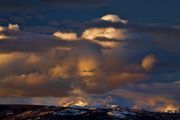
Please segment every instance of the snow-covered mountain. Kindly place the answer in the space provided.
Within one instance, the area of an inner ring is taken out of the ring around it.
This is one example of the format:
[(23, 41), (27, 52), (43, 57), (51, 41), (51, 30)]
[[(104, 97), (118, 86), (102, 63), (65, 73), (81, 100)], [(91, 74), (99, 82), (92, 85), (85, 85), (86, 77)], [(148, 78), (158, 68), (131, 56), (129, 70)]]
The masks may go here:
[(172, 113), (153, 112), (142, 110), (136, 110), (124, 108), (118, 106), (114, 106), (114, 105), (103, 107), (105, 106), (91, 106), (93, 107), (87, 106), (81, 106), (83, 107), (78, 106), (66, 107), (46, 106), (23, 105), (0, 105), (0, 120), (180, 120), (180, 114), (177, 110)]

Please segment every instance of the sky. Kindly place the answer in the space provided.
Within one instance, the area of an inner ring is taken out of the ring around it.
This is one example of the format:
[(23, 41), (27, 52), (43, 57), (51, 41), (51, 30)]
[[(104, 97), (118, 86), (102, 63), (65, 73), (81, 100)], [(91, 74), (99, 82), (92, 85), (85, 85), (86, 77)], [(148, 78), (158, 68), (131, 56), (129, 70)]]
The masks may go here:
[(19, 0), (7, 0), (5, 1), (0, 1), (0, 104), (34, 104), (57, 105), (66, 105), (72, 101), (76, 102), (81, 101), (89, 105), (100, 105), (113, 104), (130, 107), (130, 108), (147, 109), (158, 111), (174, 110), (180, 108), (180, 98), (179, 96), (180, 90), (180, 29), (179, 0), (153, 0), (149, 1), (139, 0), (75, 0), (45, 0), (33, 0), (29, 1)]
[[(29, 1), (19, 0), (3, 0), (2, 2), (1, 0), (0, 11), (0, 15), (6, 18), (0, 18), (2, 19), (6, 19), (10, 20), (6, 22), (20, 22), (25, 22), (23, 23), (27, 25), (34, 24), (41, 24), (38, 22), (47, 22), (50, 20), (58, 19), (59, 20), (68, 20), (70, 19), (83, 21), (88, 20), (90, 20), (109, 13), (118, 15), (133, 22), (140, 23), (156, 23), (171, 24), (175, 24), (179, 23), (180, 19), (180, 17), (178, 13), (179, 10), (180, 12), (179, 4), (180, 6), (180, 1), (176, 0), (152, 0), (148, 1), (140, 0), (100, 0), (102, 1), (94, 0), (76, 0), (76, 3), (72, 0), (33, 0)], [(39, 20), (43, 16), (47, 18), (47, 20), (43, 21)], [(23, 20), (17, 21), (18, 18)], [(28, 18), (26, 17), (30, 17), (30, 21)], [(37, 16), (41, 16), (40, 18)]]

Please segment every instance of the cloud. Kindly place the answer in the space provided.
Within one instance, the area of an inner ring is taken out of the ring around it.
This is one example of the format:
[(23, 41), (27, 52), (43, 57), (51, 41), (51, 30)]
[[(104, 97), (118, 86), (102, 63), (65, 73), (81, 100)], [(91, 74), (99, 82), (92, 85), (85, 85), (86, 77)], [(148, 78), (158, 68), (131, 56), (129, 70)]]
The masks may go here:
[(103, 37), (111, 39), (124, 39), (125, 35), (123, 34), (124, 32), (123, 30), (109, 27), (110, 28), (91, 28), (84, 31), (82, 35), (82, 38), (86, 39), (93, 40), (99, 37)]
[(10, 54), (6, 53), (0, 53), (0, 65), (6, 65), (10, 63), (11, 62), (13, 62), (17, 60), (22, 59), (23, 55), (24, 54), (18, 53), (14, 52), (16, 53), (8, 53)]
[(89, 57), (81, 58), (78, 64), (79, 74), (82, 76), (93, 76), (93, 72), (96, 70), (97, 64), (96, 59), (92, 57), (88, 56)]
[(0, 34), (2, 35), (0, 35), (0, 40), (5, 40), (9, 38), (5, 35)]
[[(125, 89), (118, 92), (110, 92), (113, 93), (117, 93), (121, 94), (120, 96), (127, 98), (131, 101), (135, 103), (134, 104), (133, 106), (137, 108), (149, 108), (153, 110), (160, 111), (166, 111), (167, 108), (168, 110), (168, 106), (174, 108), (178, 109), (179, 107), (179, 99), (180, 99), (177, 95), (179, 90), (179, 85), (180, 84), (171, 82), (167, 83), (157, 82), (159, 83), (153, 82), (155, 83), (139, 83), (131, 84), (121, 89)], [(144, 103), (146, 100), (146, 104)], [(135, 98), (130, 98), (133, 97)]]
[(54, 36), (59, 39), (64, 40), (71, 40), (69, 41), (73, 40), (71, 41), (78, 40), (77, 34), (75, 33), (70, 33), (60, 32), (57, 32), (53, 33), (53, 35)]
[[(143, 108), (145, 109), (150, 108), (151, 110), (158, 111), (166, 111), (166, 108), (168, 106), (174, 106), (175, 108), (179, 108), (177, 107), (179, 106), (175, 107), (177, 104), (175, 100), (161, 96), (156, 95), (152, 95), (135, 92), (129, 91), (120, 91), (122, 90), (118, 91), (117, 95), (121, 96), (128, 100), (132, 101), (134, 105), (133, 108), (136, 109)], [(165, 109), (163, 109), (164, 107)]]
[(4, 31), (5, 28), (2, 26), (0, 26), (0, 32)]
[(6, 34), (2, 32), (9, 30), (10, 31), (19, 31), (19, 25), (15, 24), (9, 24), (8, 27), (0, 26), (0, 40), (5, 40), (11, 38), (9, 36), (5, 35)]
[(54, 67), (49, 70), (49, 75), (50, 75), (52, 79), (63, 78), (68, 78), (69, 76), (68, 71), (65, 69), (68, 69), (59, 65), (58, 65)]
[[(51, 80), (50, 78), (46, 78), (49, 76), (35, 72), (36, 73), (32, 73), (17, 75), (11, 75), (2, 79), (1, 78), (1, 83), (0, 87), (4, 90), (1, 92), (1, 96), (3, 97), (12, 96), (33, 96), (38, 96), (42, 97), (49, 96), (66, 96), (71, 88), (71, 87), (69, 84), (70, 81), (68, 80), (64, 80), (62, 79), (58, 81), (56, 80)], [(52, 88), (49, 87), (51, 86)], [(58, 92), (61, 91), (63, 92)]]
[(9, 31), (19, 31), (20, 30), (20, 26), (17, 24), (12, 24), (10, 23), (7, 27), (5, 26), (0, 26), (0, 32)]
[(118, 40), (122, 40), (126, 38), (125, 30), (121, 29), (111, 28), (113, 27), (110, 27), (106, 28), (91, 28), (84, 31), (81, 37), (82, 39), (93, 40), (91, 41), (99, 44), (104, 47), (109, 47), (113, 48), (118, 46), (119, 42)]
[(19, 25), (17, 24), (9, 24), (8, 28), (9, 30), (13, 30), (18, 31), (19, 29)]
[(110, 14), (103, 16), (99, 19), (103, 21), (113, 22), (114, 23), (119, 22), (125, 24), (129, 23), (128, 22), (127, 20), (124, 20), (119, 17), (119, 16), (111, 14)]
[(144, 58), (142, 62), (142, 66), (146, 71), (150, 71), (155, 65), (157, 63), (157, 59), (156, 59), (155, 55), (149, 55), (145, 57)]
[[(149, 26), (142, 26), (130, 23), (123, 25), (120, 23), (115, 23), (104, 21), (90, 21), (83, 23), (78, 23), (78, 28), (70, 25), (70, 22), (64, 22), (62, 26), (71, 26), (67, 28), (61, 27), (59, 28), (55, 27), (32, 27), (28, 29), (19, 29), (21, 26), (14, 24), (6, 27), (4, 26), (0, 27), (0, 35), (4, 35), (8, 37), (0, 41), (0, 96), (5, 97), (19, 96), (27, 98), (30, 97), (32, 101), (24, 101), (31, 103), (41, 103), (48, 104), (62, 104), (66, 101), (79, 100), (89, 103), (93, 102), (112, 103), (116, 103), (120, 104), (122, 102), (133, 107), (144, 107), (145, 101), (147, 101), (149, 107), (157, 110), (161, 107), (179, 105), (179, 98), (176, 91), (179, 91), (177, 85), (171, 83), (180, 79), (180, 77), (178, 72), (180, 67), (179, 60), (179, 30), (171, 27)], [(160, 85), (147, 86), (159, 81)], [(159, 103), (163, 103), (163, 106), (156, 107)], [(168, 85), (161, 84), (169, 81)], [(115, 100), (117, 96), (121, 101)], [(47, 101), (40, 97), (48, 98)], [(76, 26), (76, 21), (72, 23)], [(61, 32), (63, 31), (72, 31), (70, 32)], [(117, 92), (115, 89), (121, 89)], [(142, 83), (146, 84), (148, 85), (142, 85)], [(93, 95), (98, 97), (93, 97)]]
[(22, 74), (18, 76), (14, 75), (16, 76), (12, 75), (13, 76), (10, 75), (9, 77), (5, 78), (7, 82), (10, 81), (10, 82), (13, 81), (13, 83), (17, 86), (22, 85), (20, 84), (28, 85), (32, 86), (30, 85), (35, 85), (39, 84), (43, 82), (45, 82), (45, 78), (41, 75), (37, 73), (31, 73), (29, 74)]
[(28, 65), (29, 64), (36, 64), (41, 61), (41, 59), (38, 55), (34, 54), (33, 54), (29, 55), (29, 56), (26, 61)]
[(48, 49), (53, 46), (56, 46), (55, 43), (58, 44), (60, 44), (52, 40), (53, 39), (51, 35), (48, 35), (42, 34), (31, 32), (20, 31), (19, 29), (19, 25), (15, 24), (16, 25), (9, 24), (9, 26), (8, 27), (4, 27), (4, 30), (0, 32), (0, 35), (5, 35), (6, 39), (2, 41), (4, 41), (5, 42), (1, 42), (0, 47), (1, 45), (1, 51), (10, 52), (16, 52), (21, 51), (25, 52), (30, 51), (39, 51), (43, 50)]

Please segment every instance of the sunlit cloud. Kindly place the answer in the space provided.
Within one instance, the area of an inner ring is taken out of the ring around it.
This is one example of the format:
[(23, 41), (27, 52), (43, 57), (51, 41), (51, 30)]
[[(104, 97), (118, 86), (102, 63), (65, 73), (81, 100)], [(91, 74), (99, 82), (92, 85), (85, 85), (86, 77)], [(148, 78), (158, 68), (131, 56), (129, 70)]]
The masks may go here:
[(27, 58), (27, 61), (26, 59), (27, 64), (35, 64), (41, 61), (39, 60), (41, 59), (38, 55), (32, 54)]
[(151, 55), (153, 54), (149, 55), (143, 58), (142, 65), (142, 66), (146, 71), (150, 71), (155, 65), (157, 63), (157, 59), (156, 59), (155, 55)]
[(99, 44), (103, 46), (104, 47), (109, 47), (113, 48), (118, 46), (119, 45), (118, 40), (122, 40), (126, 38), (125, 30), (121, 29), (111, 28), (113, 27), (110, 27), (106, 28), (91, 28), (84, 31), (81, 37), (84, 39), (91, 40), (93, 40), (91, 41)]
[(78, 40), (77, 34), (76, 33), (68, 32), (70, 33), (62, 32), (56, 32), (52, 34), (54, 35), (52, 36), (54, 36), (59, 39), (63, 40), (72, 41)]
[(9, 24), (8, 27), (9, 31), (10, 30), (18, 31), (20, 29), (18, 24)]
[(58, 65), (54, 67), (49, 70), (49, 74), (52, 79), (63, 78), (68, 78), (69, 76), (69, 72), (68, 74), (67, 68), (59, 65)]
[[(115, 15), (106, 15), (96, 22), (91, 21), (79, 24), (77, 28), (69, 27), (68, 32), (61, 32), (63, 31), (68, 31), (62, 27), (56, 28), (51, 27), (51, 28), (44, 27), (34, 28), (24, 30), (20, 30), (20, 26), (16, 24), (10, 24), (6, 27), (0, 27), (0, 96), (6, 96), (10, 97), (15, 96), (32, 97), (28, 103), (45, 104), (51, 104), (68, 106), (75, 105), (90, 105), (94, 103), (109, 103), (119, 101), (112, 97), (114, 95), (126, 100), (133, 104), (131, 107), (135, 108), (139, 107), (142, 108), (146, 105), (156, 110), (162, 110), (174, 109), (174, 105), (178, 104), (180, 98), (176, 97), (174, 92), (171, 95), (174, 99), (170, 98), (170, 92), (166, 95), (162, 94), (161, 91), (165, 91), (162, 84), (154, 87), (153, 91), (144, 85), (140, 86), (140, 83), (145, 83), (149, 84), (155, 82), (166, 82), (166, 80), (172, 82), (179, 80), (177, 73), (180, 65), (178, 61), (179, 59), (178, 47), (179, 45), (177, 41), (180, 38), (178, 34), (171, 34), (167, 32), (171, 28), (160, 28), (157, 26), (152, 27), (146, 26), (131, 25), (126, 21)], [(169, 84), (169, 85), (173, 91), (180, 91), (174, 84)], [(130, 86), (134, 86), (134, 92), (128, 90)], [(150, 94), (155, 91), (160, 94)], [(155, 107), (160, 104), (159, 102), (164, 104), (161, 106)], [(114, 90), (122, 88), (119, 92)], [(94, 99), (91, 95), (98, 96)], [(172, 29), (178, 33), (178, 29)], [(39, 97), (49, 98), (47, 100)], [(143, 90), (140, 89), (142, 86)]]
[(168, 108), (167, 108), (169, 105), (169, 110), (171, 106), (171, 109), (176, 109), (180, 106), (177, 106), (175, 108), (176, 103), (177, 104), (175, 100), (173, 99), (168, 98), (166, 97), (153, 94), (148, 94), (136, 91), (130, 91), (119, 89), (120, 90), (115, 90), (117, 91), (112, 93), (112, 97), (114, 95), (120, 96), (133, 103), (133, 108), (136, 109), (142, 108), (143, 109), (148, 109), (156, 111), (166, 112)]
[(2, 26), (0, 26), (0, 32), (4, 31), (6, 29)]
[(95, 59), (91, 57), (88, 57), (80, 59), (79, 64), (78, 62), (78, 67), (80, 75), (83, 76), (92, 76), (96, 70), (97, 66), (97, 64), (96, 59)]
[(19, 31), (20, 30), (20, 26), (17, 24), (10, 24), (12, 23), (8, 24), (8, 26), (0, 26), (0, 32), (2, 32), (6, 30), (15, 31)]
[(9, 38), (8, 36), (0, 34), (0, 40), (5, 40)]
[(31, 73), (29, 74), (22, 74), (18, 76), (19, 75), (12, 75), (4, 79), (6, 80), (6, 81), (10, 83), (11, 82), (17, 86), (22, 85), (20, 84), (31, 85), (36, 85), (46, 81), (43, 80), (45, 80), (43, 75), (41, 75), (37, 73)]
[(118, 22), (125, 24), (129, 23), (128, 22), (127, 20), (124, 20), (119, 17), (119, 16), (111, 14), (110, 14), (103, 16), (99, 19), (101, 20), (115, 23)]
[(0, 66), (6, 65), (11, 63), (12, 62), (13, 62), (20, 59), (24, 58), (24, 54), (13, 52), (15, 53), (0, 53)]
[(124, 31), (124, 30), (114, 28), (110, 27), (108, 28), (91, 28), (84, 31), (82, 35), (82, 38), (90, 40), (94, 40), (99, 37), (102, 37), (110, 39), (124, 39), (125, 36)]

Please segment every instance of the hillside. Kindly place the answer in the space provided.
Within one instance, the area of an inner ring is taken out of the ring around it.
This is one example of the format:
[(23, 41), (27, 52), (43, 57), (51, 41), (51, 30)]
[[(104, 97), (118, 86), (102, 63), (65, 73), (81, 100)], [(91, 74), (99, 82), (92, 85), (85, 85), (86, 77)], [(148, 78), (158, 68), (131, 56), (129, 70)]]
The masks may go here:
[(169, 113), (153, 112), (141, 110), (135, 110), (118, 107), (113, 106), (109, 107), (96, 107), (98, 108), (92, 107), (80, 107), (76, 106), (72, 107), (65, 107), (47, 106), (43, 106), (23, 105), (0, 105), (0, 120), (180, 120), (180, 113), (178, 112)]

